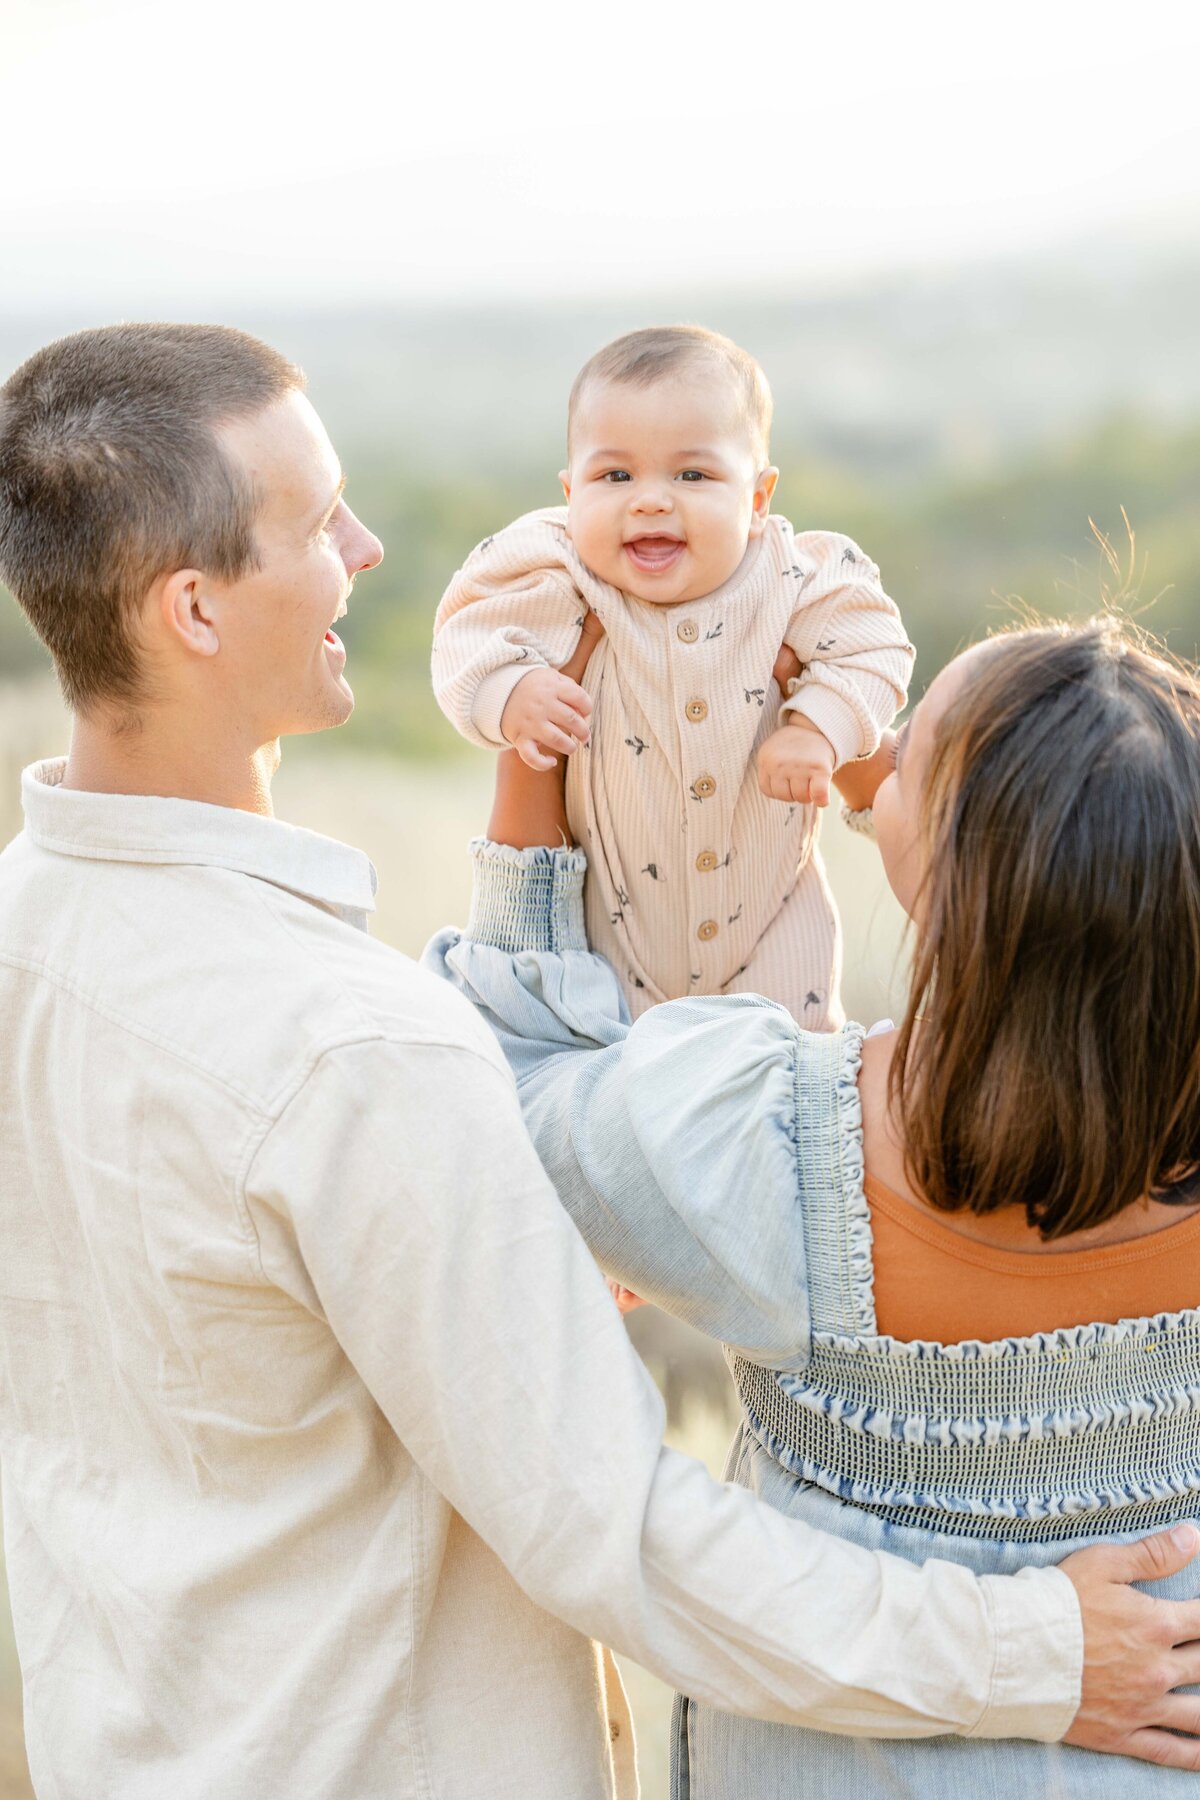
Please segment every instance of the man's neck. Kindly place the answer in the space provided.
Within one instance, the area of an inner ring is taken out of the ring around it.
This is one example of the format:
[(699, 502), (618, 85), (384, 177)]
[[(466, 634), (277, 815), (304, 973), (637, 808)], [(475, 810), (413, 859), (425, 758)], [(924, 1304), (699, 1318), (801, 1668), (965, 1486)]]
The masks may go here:
[(152, 714), (130, 723), (75, 716), (63, 786), (91, 792), (179, 798), (273, 817), (271, 781), (281, 756), (278, 740), (254, 747), (220, 741), (221, 734), (195, 722), (183, 732), (176, 725), (166, 730)]

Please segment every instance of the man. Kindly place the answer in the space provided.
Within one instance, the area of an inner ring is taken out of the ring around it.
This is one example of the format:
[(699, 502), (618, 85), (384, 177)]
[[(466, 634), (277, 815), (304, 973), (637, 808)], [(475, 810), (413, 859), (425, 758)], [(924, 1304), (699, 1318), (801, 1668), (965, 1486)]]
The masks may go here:
[(383, 552), (342, 500), (343, 476), (296, 371), (267, 346), (220, 328), (124, 325), (51, 344), (0, 389), (0, 570), (52, 652), (75, 720), (69, 757), (26, 775), (27, 829), (0, 859), (0, 1339), (6, 1544), (34, 1783), (60, 1800), (460, 1798), (590, 1800), (637, 1791), (623, 1700), (591, 1638), (625, 1649), (692, 1694), (780, 1720), (861, 1732), (1056, 1736), (1196, 1767), (1200, 1745), (1156, 1728), (1200, 1726), (1200, 1704), (1167, 1693), (1199, 1675), (1200, 1603), (1171, 1607), (1120, 1585), (1184, 1566), (1197, 1538), (1081, 1554), (1061, 1570), (984, 1581), (945, 1563), (918, 1569), (803, 1530), (661, 1447), (662, 1411), (588, 1254), (535, 1161), (500, 1054), (465, 1002), (365, 934), (373, 872), (359, 853), (273, 820), (269, 793), (280, 736), (342, 723), (353, 703), (335, 630), (354, 582)]

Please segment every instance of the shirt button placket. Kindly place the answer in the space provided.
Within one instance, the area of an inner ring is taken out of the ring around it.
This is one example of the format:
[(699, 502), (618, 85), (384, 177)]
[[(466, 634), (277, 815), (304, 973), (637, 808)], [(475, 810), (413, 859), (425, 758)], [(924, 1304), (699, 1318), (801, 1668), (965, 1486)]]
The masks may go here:
[[(699, 816), (690, 828), (701, 835), (701, 844), (711, 829), (711, 820), (704, 816), (706, 805), (718, 792), (718, 779), (707, 769), (703, 769), (691, 779), (690, 791), (699, 803), (695, 810)], [(710, 719), (710, 706), (707, 698), (693, 691), (682, 707), (684, 719), (690, 727), (704, 726)], [(694, 854), (694, 868), (702, 875), (712, 874), (720, 867), (721, 860), (714, 848), (705, 847)], [(693, 619), (685, 617), (676, 624), (676, 636), (681, 644), (689, 647), (698, 643), (701, 636), (699, 624)], [(695, 927), (695, 937), (702, 946), (711, 943), (719, 934), (719, 923), (711, 917), (701, 917)], [(689, 739), (685, 736), (683, 748), (686, 762), (691, 760), (687, 750)], [(702, 751), (708, 742), (705, 734), (696, 742)]]

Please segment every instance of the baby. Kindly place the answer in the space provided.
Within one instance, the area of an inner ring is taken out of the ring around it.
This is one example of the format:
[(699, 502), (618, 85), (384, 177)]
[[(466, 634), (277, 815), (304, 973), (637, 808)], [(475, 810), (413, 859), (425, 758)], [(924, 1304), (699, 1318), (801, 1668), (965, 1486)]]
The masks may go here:
[[(658, 1001), (691, 993), (760, 992), (782, 1002), (806, 1028), (839, 1026), (840, 927), (816, 847), (817, 817), (839, 764), (871, 753), (904, 699), (914, 651), (874, 566), (844, 535), (800, 532), (769, 509), (779, 472), (769, 464), (770, 392), (756, 360), (727, 339), (697, 327), (669, 327), (630, 332), (593, 356), (574, 382), (568, 411), (568, 466), (560, 477), (568, 505), (530, 513), (478, 546), (446, 589), (435, 622), (433, 677), (439, 704), (462, 734), (483, 747), (515, 749), (535, 769), (567, 755), (567, 817), (590, 862), (585, 898), (589, 942), (615, 965), (634, 1017)], [(558, 672), (574, 651), (588, 607), (605, 627), (580, 686)], [(803, 667), (785, 697), (772, 678), (774, 660), (786, 642)]]

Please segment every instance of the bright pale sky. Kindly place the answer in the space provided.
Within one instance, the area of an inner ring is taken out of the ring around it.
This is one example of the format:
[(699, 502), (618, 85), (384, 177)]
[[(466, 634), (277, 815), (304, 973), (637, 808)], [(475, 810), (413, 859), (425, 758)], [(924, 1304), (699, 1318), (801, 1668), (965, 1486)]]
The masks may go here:
[(1109, 234), (1117, 261), (1144, 232), (1200, 240), (1200, 9), (1156, 0), (1007, 0), (1003, 7), (934, 0), (664, 4), (662, 0), (415, 6), (405, 0), (202, 0), (0, 0), (0, 122), (7, 173), (0, 185), (0, 308), (211, 309), (213, 303), (481, 299), (838, 279), (880, 267), (949, 261)]

